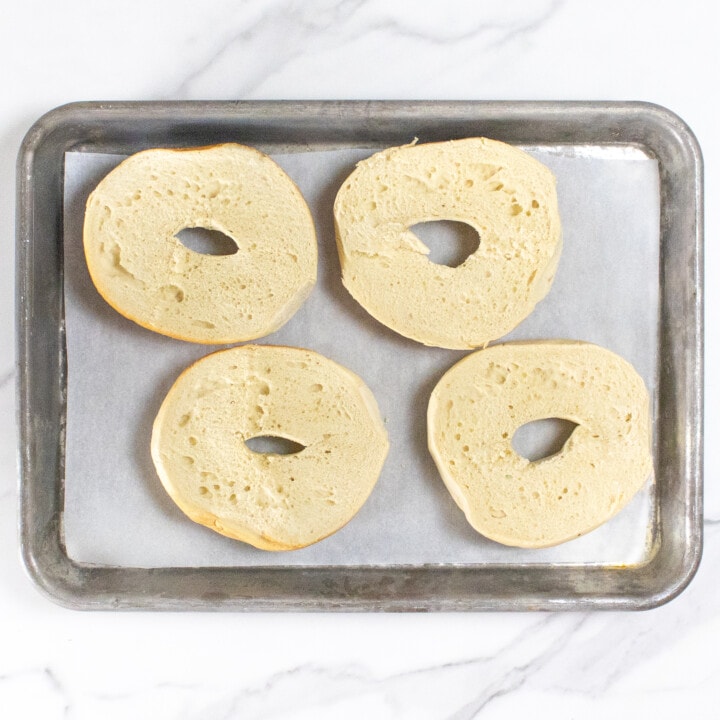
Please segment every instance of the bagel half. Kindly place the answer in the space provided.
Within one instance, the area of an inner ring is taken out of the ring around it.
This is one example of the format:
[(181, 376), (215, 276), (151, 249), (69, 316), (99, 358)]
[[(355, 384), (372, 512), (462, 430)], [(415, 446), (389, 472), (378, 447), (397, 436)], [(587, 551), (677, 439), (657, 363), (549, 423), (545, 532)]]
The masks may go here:
[[(295, 313), (316, 283), (317, 249), (314, 226), (309, 209), (296, 185), (274, 161), (255, 149), (234, 143), (182, 150), (152, 149), (130, 156), (104, 178), (88, 198), (84, 224), (84, 248), (90, 276), (101, 296), (117, 311), (145, 328), (179, 339), (208, 344), (224, 344), (255, 339), (275, 331)], [(184, 246), (175, 235), (185, 228), (205, 228), (225, 233), (239, 246), (233, 255), (215, 256), (196, 252)]]
[[(373, 317), (400, 334), (430, 346), (461, 349), (474, 349), (502, 336), (517, 326), (549, 291), (561, 252), (561, 228), (554, 177), (549, 169), (523, 151), (501, 142), (482, 138), (467, 139), (389, 148), (361, 162), (340, 188), (334, 206), (336, 232), (343, 282), (350, 293)], [(418, 223), (437, 220), (461, 221), (470, 225), (479, 233), (480, 247), (455, 269), (429, 261), (429, 250), (409, 228)]]
[[(534, 548), (556, 545), (593, 530), (621, 510), (640, 489), (652, 473), (651, 426), (648, 394), (642, 379), (628, 362), (606, 349), (588, 343), (555, 341), (551, 342), (518, 342), (497, 345), (467, 356), (447, 371), (432, 392), (428, 408), (428, 445), (445, 485), (471, 525), (482, 535), (505, 545)], [(532, 463), (512, 448), (513, 433), (523, 424), (545, 418), (562, 418), (578, 424), (560, 452)]]
[[(162, 404), (154, 424), (151, 445), (152, 458), (163, 486), (182, 511), (191, 519), (219, 533), (266, 550), (290, 550), (310, 545), (339, 530), (359, 511), (375, 485), (388, 451), (387, 435), (373, 394), (356, 374), (315, 352), (299, 348), (248, 345), (212, 353), (188, 368), (173, 385)], [(300, 452), (286, 455), (251, 451), (245, 441), (262, 436), (282, 437), (304, 446)]]

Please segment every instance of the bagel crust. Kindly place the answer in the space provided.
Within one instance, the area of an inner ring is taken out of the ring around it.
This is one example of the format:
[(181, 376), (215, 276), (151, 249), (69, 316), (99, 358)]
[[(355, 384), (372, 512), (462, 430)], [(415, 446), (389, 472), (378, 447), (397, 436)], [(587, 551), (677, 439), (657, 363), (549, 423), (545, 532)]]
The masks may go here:
[[(471, 525), (483, 536), (506, 545), (538, 549), (558, 544), (591, 531), (622, 510), (652, 474), (650, 409), (648, 394), (642, 379), (628, 362), (608, 350), (589, 343), (554, 341), (503, 343), (469, 355), (453, 366), (433, 389), (428, 408), (428, 445), (444, 483)], [(519, 455), (511, 447), (515, 431), (524, 424), (545, 418), (562, 418), (578, 424), (560, 452), (532, 463)]]
[[(549, 291), (561, 253), (561, 228), (554, 177), (550, 170), (523, 151), (501, 142), (480, 137), (391, 148), (360, 162), (338, 191), (334, 208), (337, 239), (343, 282), (350, 293), (373, 317), (400, 334), (430, 346), (461, 349), (474, 349), (502, 336), (517, 326)], [(455, 269), (428, 260), (429, 250), (410, 229), (414, 224), (441, 219), (470, 224), (480, 236), (479, 248)]]
[[(167, 336), (199, 343), (222, 344), (255, 339), (275, 331), (295, 313), (315, 285), (317, 266), (317, 249), (314, 226), (309, 209), (296, 185), (274, 161), (255, 149), (234, 143), (182, 150), (152, 149), (130, 156), (104, 178), (88, 198), (84, 224), (84, 248), (89, 273), (99, 293), (118, 312), (142, 326)], [(225, 233), (239, 246), (233, 255), (216, 256), (199, 253), (185, 247), (175, 235), (185, 228), (204, 228)]]
[[(299, 348), (247, 345), (209, 354), (183, 372), (169, 391), (154, 422), (151, 444), (152, 458), (161, 481), (169, 495), (189, 518), (219, 533), (266, 550), (290, 550), (310, 545), (339, 530), (359, 511), (375, 485), (388, 451), (388, 438), (373, 394), (356, 374), (315, 352)], [(286, 455), (251, 451), (245, 441), (262, 436), (282, 437), (304, 446), (300, 452)]]

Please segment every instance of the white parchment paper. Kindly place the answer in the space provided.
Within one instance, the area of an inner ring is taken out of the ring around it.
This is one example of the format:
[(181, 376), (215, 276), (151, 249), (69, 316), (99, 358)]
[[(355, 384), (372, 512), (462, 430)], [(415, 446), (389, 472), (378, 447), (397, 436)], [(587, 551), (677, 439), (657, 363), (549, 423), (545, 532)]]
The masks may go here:
[[(318, 231), (319, 275), (316, 289), (295, 316), (282, 329), (258, 342), (308, 347), (359, 373), (374, 393), (387, 426), (391, 449), (378, 484), (364, 507), (344, 529), (312, 547), (285, 553), (267, 553), (223, 537), (188, 520), (164, 493), (148, 453), (152, 422), (166, 392), (185, 366), (216, 348), (177, 341), (150, 332), (121, 317), (100, 298), (89, 278), (81, 246), (85, 199), (100, 179), (122, 160), (122, 156), (76, 152), (65, 157), (64, 252), (68, 379), (64, 529), (67, 552), (73, 560), (127, 567), (289, 565), (536, 563), (630, 564), (647, 558), (654, 514), (652, 481), (610, 522), (586, 536), (554, 548), (531, 551), (504, 547), (480, 537), (469, 525), (448, 494), (427, 451), (425, 415), (429, 395), (441, 375), (466, 353), (427, 347), (401, 337), (374, 320), (343, 290), (333, 231), (332, 204), (339, 185), (368, 150), (348, 149), (273, 156), (300, 188), (312, 210)], [(659, 176), (656, 162), (633, 148), (571, 147), (525, 148), (556, 172), (564, 234), (564, 250), (551, 292), (507, 339), (579, 339), (598, 343), (622, 355), (636, 367), (654, 396), (657, 364), (659, 296)]]

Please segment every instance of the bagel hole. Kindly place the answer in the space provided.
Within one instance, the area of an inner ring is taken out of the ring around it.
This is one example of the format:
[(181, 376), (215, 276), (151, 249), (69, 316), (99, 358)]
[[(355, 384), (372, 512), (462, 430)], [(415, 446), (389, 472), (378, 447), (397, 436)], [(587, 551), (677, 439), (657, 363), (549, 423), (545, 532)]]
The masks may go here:
[(214, 256), (226, 256), (235, 254), (238, 250), (238, 245), (231, 237), (220, 231), (202, 227), (189, 227), (181, 230), (175, 234), (175, 237), (187, 248), (197, 253)]
[(535, 462), (552, 456), (560, 452), (568, 441), (578, 424), (562, 418), (545, 418), (526, 423), (517, 429), (512, 439), (513, 450), (519, 455), (531, 462)]
[(428, 259), (435, 264), (442, 265), (453, 268), (460, 266), (466, 261), (468, 257), (478, 250), (480, 242), (479, 234), (473, 227), (464, 222), (445, 220), (418, 223), (410, 228), (415, 234), (429, 249)]
[(296, 454), (304, 450), (306, 446), (284, 437), (267, 435), (247, 439), (245, 443), (249, 450), (255, 453), (260, 454), (289, 455)]

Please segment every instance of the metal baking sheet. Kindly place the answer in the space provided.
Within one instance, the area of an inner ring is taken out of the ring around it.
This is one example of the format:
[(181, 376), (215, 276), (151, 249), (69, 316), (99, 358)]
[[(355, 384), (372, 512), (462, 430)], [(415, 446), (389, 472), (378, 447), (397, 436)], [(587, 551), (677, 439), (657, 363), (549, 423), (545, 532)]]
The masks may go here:
[[(56, 600), (72, 607), (409, 610), (652, 607), (674, 596), (690, 580), (699, 559), (701, 543), (701, 171), (699, 150), (685, 125), (667, 110), (644, 104), (556, 103), (263, 103), (82, 103), (58, 109), (39, 121), (28, 134), (19, 160), (18, 269), (23, 551), (31, 576)], [(340, 181), (369, 148), (482, 134), (523, 146), (557, 172), (566, 240), (563, 259), (552, 293), (511, 337), (574, 337), (600, 343), (631, 359), (644, 377), (654, 398), (656, 479), (610, 524), (576, 541), (540, 552), (505, 548), (474, 535), (446, 493), (424, 447), (424, 404), (435, 380), (464, 353), (425, 348), (386, 331), (356, 306), (339, 284), (329, 206)], [(347, 527), (326, 541), (294, 553), (267, 554), (228, 540), (187, 521), (158, 490), (142, 438), (163, 393), (183, 366), (211, 349), (180, 343), (140, 330), (115, 314), (95, 296), (78, 251), (84, 198), (104, 173), (128, 154), (147, 147), (204, 145), (223, 141), (245, 142), (273, 154), (299, 184), (315, 213), (321, 257), (320, 282), (311, 299), (286, 327), (263, 341), (312, 347), (358, 371), (377, 394), (394, 447), (372, 498)], [(121, 392), (108, 394), (101, 368), (118, 359), (112, 379)], [(139, 357), (145, 358), (144, 387), (133, 379)], [(96, 400), (102, 391), (116, 427)], [(340, 344), (335, 322), (349, 328)], [(389, 356), (402, 371), (387, 374)]]

